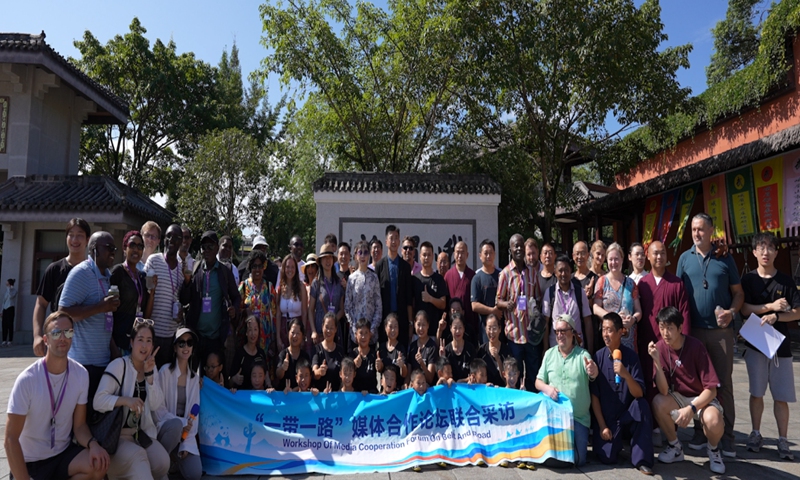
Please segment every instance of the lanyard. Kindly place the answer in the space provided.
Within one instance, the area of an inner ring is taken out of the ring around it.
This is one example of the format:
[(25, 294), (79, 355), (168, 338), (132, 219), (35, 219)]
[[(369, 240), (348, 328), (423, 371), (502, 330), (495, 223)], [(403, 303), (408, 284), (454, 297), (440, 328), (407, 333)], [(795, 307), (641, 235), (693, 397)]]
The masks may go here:
[(209, 297), (210, 295), (209, 291), (210, 287), (210, 271), (207, 271), (204, 273), (205, 277), (205, 297)]
[[(556, 289), (559, 295), (558, 295), (561, 305), (562, 310), (561, 314), (569, 314), (569, 308), (572, 304), (573, 300), (572, 296), (569, 290), (566, 294), (560, 289), (558, 285), (556, 285)], [(565, 299), (566, 296), (566, 301)]]
[(127, 264), (124, 264), (124, 267), (133, 281), (137, 291), (138, 297), (138, 301), (137, 305), (140, 309), (141, 307), (143, 296), (143, 292), (137, 270), (137, 274), (134, 274), (130, 269)]
[[(177, 299), (177, 291), (176, 284), (179, 283), (177, 279), (173, 280), (172, 272), (167, 261), (167, 255), (165, 252), (163, 255), (168, 272), (168, 275), (170, 279), (173, 296), (173, 300)], [(180, 261), (176, 265), (176, 271), (180, 266)], [(180, 274), (176, 272), (176, 278)]]
[(90, 258), (86, 260), (92, 263), (94, 267), (94, 271), (100, 290), (100, 301), (102, 301), (106, 296), (108, 291), (104, 285), (103, 284), (101, 279), (97, 274), (98, 270), (99, 270), (94, 262), (94, 261)]
[(335, 288), (335, 282), (332, 281), (329, 288), (329, 282), (328, 284), (327, 278), (323, 278), (323, 284), (327, 293), (329, 302), (330, 305), (334, 305), (333, 296), (333, 291)]
[(55, 447), (55, 438), (56, 416), (62, 404), (64, 398), (69, 377), (69, 363), (67, 363), (65, 378), (57, 401), (54, 397), (52, 386), (50, 381), (46, 363), (46, 359), (42, 359), (43, 366), (48, 388), (50, 399), (51, 413), (52, 413), (50, 433), (51, 445), (51, 449)]

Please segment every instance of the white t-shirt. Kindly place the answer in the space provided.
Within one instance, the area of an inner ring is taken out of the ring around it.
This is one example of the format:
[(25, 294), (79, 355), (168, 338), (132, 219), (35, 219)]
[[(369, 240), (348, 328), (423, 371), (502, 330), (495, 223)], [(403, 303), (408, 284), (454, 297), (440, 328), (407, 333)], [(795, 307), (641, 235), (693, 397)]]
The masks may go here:
[(69, 378), (66, 380), (66, 371), (58, 375), (48, 374), (53, 391), (53, 399), (57, 403), (62, 387), (66, 389), (61, 405), (56, 415), (55, 448), (50, 448), (51, 434), (50, 426), (52, 415), (50, 399), (43, 360), (38, 360), (22, 372), (17, 378), (11, 392), (8, 405), (8, 413), (26, 416), (25, 423), (20, 436), (20, 442), (25, 462), (32, 462), (50, 458), (64, 451), (70, 443), (73, 426), (73, 414), (77, 405), (86, 405), (88, 396), (89, 378), (86, 369), (74, 360), (68, 359)]

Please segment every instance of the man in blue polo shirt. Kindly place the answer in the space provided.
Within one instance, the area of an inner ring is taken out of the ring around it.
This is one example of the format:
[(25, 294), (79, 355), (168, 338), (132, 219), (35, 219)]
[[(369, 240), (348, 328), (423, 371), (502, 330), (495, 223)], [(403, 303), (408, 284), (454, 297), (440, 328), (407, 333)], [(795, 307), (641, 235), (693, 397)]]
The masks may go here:
[[(694, 246), (682, 254), (679, 260), (676, 273), (683, 281), (688, 297), (692, 325), (691, 334), (703, 343), (707, 350), (719, 380), (718, 398), (723, 409), (725, 428), (722, 444), (723, 456), (736, 457), (734, 439), (735, 407), (733, 395), (732, 380), (734, 332), (731, 326), (734, 316), (743, 306), (744, 295), (736, 265), (730, 255), (724, 254), (720, 255), (712, 241), (714, 230), (713, 220), (705, 213), (699, 213), (692, 219), (691, 229)], [(696, 421), (694, 436), (688, 446), (695, 450), (700, 450), (707, 444), (702, 431)]]

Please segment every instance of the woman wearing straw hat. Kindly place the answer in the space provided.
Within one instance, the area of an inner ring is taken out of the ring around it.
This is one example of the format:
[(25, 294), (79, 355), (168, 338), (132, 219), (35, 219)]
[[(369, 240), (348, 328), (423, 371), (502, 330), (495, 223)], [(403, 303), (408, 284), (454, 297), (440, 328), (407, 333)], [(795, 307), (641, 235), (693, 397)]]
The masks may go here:
[[(322, 339), (321, 335), (323, 320), (326, 313), (330, 312), (334, 314), (338, 325), (344, 315), (344, 291), (333, 266), (336, 254), (335, 247), (330, 244), (325, 244), (320, 247), (320, 251), (317, 260), (321, 267), (319, 277), (315, 279), (311, 285), (309, 297), (309, 315), (311, 326), (311, 337), (314, 344), (319, 343)], [(337, 343), (343, 346), (342, 337), (342, 329), (338, 329), (337, 336)]]

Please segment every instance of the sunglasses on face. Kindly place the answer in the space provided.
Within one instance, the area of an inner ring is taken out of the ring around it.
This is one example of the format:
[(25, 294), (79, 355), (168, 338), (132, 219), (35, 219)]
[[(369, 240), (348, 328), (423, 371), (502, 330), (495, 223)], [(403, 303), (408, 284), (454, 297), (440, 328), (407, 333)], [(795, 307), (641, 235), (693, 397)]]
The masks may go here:
[(143, 250), (144, 249), (144, 245), (143, 243), (129, 242), (128, 244), (128, 248), (134, 248), (139, 250)]
[(69, 339), (73, 338), (74, 334), (74, 329), (68, 329), (64, 330), (60, 329), (54, 329), (46, 335), (53, 340), (58, 340), (61, 336), (63, 332), (65, 338)]
[(251, 270), (260, 270), (264, 268), (264, 265), (260, 263), (256, 264), (254, 264), (251, 266)]
[(363, 250), (358, 250), (357, 252), (356, 250), (356, 255), (368, 256), (370, 253), (369, 251)]
[(565, 335), (572, 332), (574, 330), (570, 329), (556, 329), (554, 331), (557, 336), (560, 335)]
[(402, 246), (403, 250), (409, 251), (407, 250), (413, 250), (415, 247), (408, 245)]
[(186, 340), (178, 340), (177, 343), (178, 348), (193, 347), (194, 345), (194, 341), (193, 339), (190, 339)]
[(112, 244), (108, 244), (106, 245), (101, 245), (101, 247), (105, 249), (110, 253), (114, 253), (117, 251), (117, 247)]

